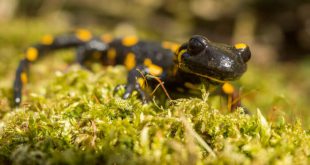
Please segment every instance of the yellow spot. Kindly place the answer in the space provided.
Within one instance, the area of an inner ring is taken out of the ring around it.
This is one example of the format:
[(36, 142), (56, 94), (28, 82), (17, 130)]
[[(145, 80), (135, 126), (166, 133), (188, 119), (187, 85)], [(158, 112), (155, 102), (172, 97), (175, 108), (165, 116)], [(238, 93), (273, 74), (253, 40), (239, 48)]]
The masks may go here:
[(110, 48), (109, 50), (108, 48), (107, 56), (109, 61), (114, 61), (114, 60), (116, 56), (116, 52), (115, 48)]
[(29, 47), (26, 51), (26, 57), (28, 60), (32, 62), (33, 61), (35, 61), (38, 57), (38, 50), (37, 49), (33, 47)]
[(224, 92), (224, 93), (229, 95), (233, 94), (234, 90), (233, 84), (232, 86), (231, 84), (226, 82), (226, 83), (223, 84), (222, 89)]
[(108, 34), (105, 34), (101, 36), (101, 40), (106, 43), (108, 43), (112, 41), (113, 39), (112, 35)]
[(76, 37), (80, 40), (86, 42), (90, 40), (91, 40), (92, 36), (91, 32), (85, 29), (78, 29), (76, 32)]
[(138, 42), (138, 38), (135, 36), (129, 36), (122, 39), (122, 44), (125, 46), (129, 47), (134, 45)]
[(147, 58), (144, 60), (144, 65), (147, 66), (151, 65), (152, 63), (151, 59)]
[(142, 89), (143, 88), (144, 88), (145, 81), (144, 78), (140, 77), (137, 79), (137, 81)]
[(125, 67), (129, 70), (133, 69), (136, 65), (135, 54), (131, 53), (128, 53), (126, 56), (124, 63)]
[(156, 76), (161, 75), (163, 71), (162, 67), (159, 66), (152, 63), (151, 59), (147, 58), (144, 60), (144, 64), (147, 68), (148, 67), (150, 74)]
[(170, 49), (171, 51), (176, 52), (178, 49), (180, 45), (172, 42), (167, 41), (163, 41), (165, 42), (162, 42), (162, 47), (166, 49)]
[(246, 44), (242, 43), (238, 43), (233, 46), (237, 49), (244, 49), (248, 46)]
[(151, 66), (150, 64), (149, 68), (148, 66), (150, 74), (154, 75), (155, 76), (161, 75), (163, 71), (163, 70), (160, 66), (152, 64)]
[(52, 44), (54, 40), (53, 36), (48, 34), (49, 35), (44, 35), (41, 39), (41, 43), (44, 45), (51, 45)]
[(27, 84), (28, 80), (28, 78), (27, 73), (23, 72), (22, 72), (20, 76), (21, 80), (23, 84)]
[(186, 52), (186, 49), (184, 49), (180, 51), (177, 55), (178, 63), (181, 63), (181, 59), (182, 55)]

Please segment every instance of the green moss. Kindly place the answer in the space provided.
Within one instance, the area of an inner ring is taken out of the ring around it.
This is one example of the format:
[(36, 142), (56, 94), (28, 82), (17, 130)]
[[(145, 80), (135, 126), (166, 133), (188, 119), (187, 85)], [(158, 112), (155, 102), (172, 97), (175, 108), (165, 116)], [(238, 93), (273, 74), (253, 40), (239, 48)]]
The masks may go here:
[(2, 163), (25, 164), (94, 164), (98, 163), (113, 164), (192, 164), (218, 163), (223, 164), (248, 164), (252, 163), (265, 164), (307, 164), (310, 160), (310, 135), (301, 126), (300, 121), (290, 125), (284, 121), (276, 123), (268, 123), (258, 109), (256, 114), (251, 116), (244, 114), (242, 109), (230, 114), (224, 114), (213, 108), (208, 104), (208, 96), (205, 92), (202, 99), (197, 98), (173, 100), (164, 108), (154, 103), (144, 105), (134, 96), (127, 100), (122, 100), (120, 96), (124, 91), (120, 91), (113, 97), (113, 91), (114, 85), (125, 82), (126, 72), (123, 67), (109, 67), (99, 72), (94, 73), (81, 69), (77, 66), (73, 66), (65, 73), (57, 72), (54, 78), (50, 79), (46, 86), (39, 87), (37, 92), (28, 94), (23, 106), (5, 114), (0, 123), (0, 159)]

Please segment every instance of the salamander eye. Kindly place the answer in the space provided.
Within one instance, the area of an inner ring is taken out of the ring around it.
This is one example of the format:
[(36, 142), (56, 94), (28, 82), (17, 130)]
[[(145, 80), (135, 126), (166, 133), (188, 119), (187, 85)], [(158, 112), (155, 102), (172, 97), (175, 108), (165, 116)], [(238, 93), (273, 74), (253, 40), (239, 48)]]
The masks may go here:
[(202, 51), (202, 49), (203, 51), (205, 47), (203, 43), (198, 40), (194, 38), (193, 38), (189, 40), (188, 47), (189, 52), (193, 55), (194, 55)]
[(238, 43), (234, 45), (234, 48), (238, 51), (242, 58), (244, 62), (247, 62), (251, 57), (251, 52), (248, 45), (247, 45), (243, 43)]

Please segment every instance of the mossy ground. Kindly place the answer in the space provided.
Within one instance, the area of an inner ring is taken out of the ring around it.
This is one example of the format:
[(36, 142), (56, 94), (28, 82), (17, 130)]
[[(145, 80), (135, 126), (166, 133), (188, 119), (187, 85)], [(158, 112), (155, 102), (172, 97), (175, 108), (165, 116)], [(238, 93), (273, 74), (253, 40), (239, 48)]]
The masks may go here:
[[(75, 65), (66, 65), (73, 61), (73, 51), (64, 51), (53, 53), (56, 57), (51, 58), (47, 57), (32, 67), (31, 72), (31, 79), (24, 92), (25, 97), (23, 105), (17, 109), (10, 108), (10, 102), (12, 98), (11, 87), (15, 66), (20, 56), (11, 56), (21, 52), (21, 48), (38, 39), (41, 31), (45, 32), (43, 24), (31, 25), (40, 30), (29, 32), (36, 35), (22, 42), (17, 39), (30, 35), (22, 34), (17, 34), (18, 29), (6, 33), (1, 30), (2, 37), (5, 42), (1, 43), (1, 84), (0, 97), (1, 109), (0, 132), (0, 163), (5, 164), (11, 163), (16, 164), (180, 164), (310, 164), (310, 134), (307, 116), (306, 98), (297, 91), (290, 91), (290, 78), (294, 77), (292, 83), (296, 81), (309, 73), (308, 62), (300, 63), (295, 75), (286, 76), (282, 71), (276, 69), (267, 73), (262, 69), (257, 69), (253, 65), (240, 81), (243, 87), (244, 97), (244, 103), (254, 115), (247, 115), (240, 109), (232, 113), (227, 113), (218, 106), (218, 97), (209, 97), (207, 91), (202, 91), (201, 97), (195, 98), (187, 98), (168, 101), (163, 106), (154, 102), (144, 106), (135, 95), (126, 101), (120, 98), (122, 91), (113, 96), (113, 90), (116, 85), (125, 82), (126, 72), (123, 67), (104, 67), (94, 64), (92, 73)], [(293, 103), (294, 95), (299, 96), (298, 103)], [(302, 83), (307, 87), (306, 80)], [(261, 109), (266, 118), (257, 108)], [(299, 116), (306, 116), (299, 120)], [(15, 23), (21, 25), (25, 23)]]

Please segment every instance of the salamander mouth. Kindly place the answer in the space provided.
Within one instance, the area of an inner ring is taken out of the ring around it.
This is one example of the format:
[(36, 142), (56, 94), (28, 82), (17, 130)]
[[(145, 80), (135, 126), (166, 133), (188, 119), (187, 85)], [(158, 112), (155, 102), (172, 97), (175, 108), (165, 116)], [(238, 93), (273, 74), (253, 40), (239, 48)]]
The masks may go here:
[(178, 55), (177, 54), (178, 67), (183, 71), (189, 73), (194, 74), (200, 77), (206, 78), (212, 80), (216, 82), (224, 83), (225, 81), (222, 80), (215, 77), (200, 73), (193, 70), (187, 66), (184, 60), (185, 57), (186, 59), (186, 56), (189, 56), (187, 49), (186, 48), (184, 49), (180, 49)]
[(217, 76), (212, 76), (207, 74), (203, 74), (198, 72), (196, 72), (192, 70), (188, 67), (187, 67), (185, 63), (179, 63), (179, 67), (182, 71), (196, 75), (200, 77), (208, 79), (218, 83), (223, 83), (227, 82), (227, 80), (223, 80), (219, 78), (215, 77)]

